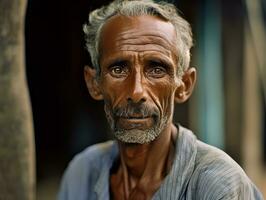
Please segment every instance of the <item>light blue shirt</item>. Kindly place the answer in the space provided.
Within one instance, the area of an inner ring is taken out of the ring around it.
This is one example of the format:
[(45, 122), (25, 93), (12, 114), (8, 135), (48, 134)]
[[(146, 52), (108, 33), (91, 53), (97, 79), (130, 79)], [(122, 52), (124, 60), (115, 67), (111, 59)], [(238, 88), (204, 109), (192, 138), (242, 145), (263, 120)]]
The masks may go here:
[[(220, 150), (204, 143), (196, 139), (195, 135), (189, 130), (179, 126), (179, 135), (176, 142), (175, 152), (175, 156), (172, 168), (161, 184), (161, 185), (152, 198), (154, 200), (238, 200), (263, 200), (262, 195), (237, 163), (230, 158), (227, 154)], [(110, 194), (109, 187), (110, 169), (114, 161), (119, 155), (117, 142), (113, 141), (109, 141), (104, 143), (91, 146), (80, 153), (71, 161), (63, 176), (59, 193), (58, 200), (108, 200)]]

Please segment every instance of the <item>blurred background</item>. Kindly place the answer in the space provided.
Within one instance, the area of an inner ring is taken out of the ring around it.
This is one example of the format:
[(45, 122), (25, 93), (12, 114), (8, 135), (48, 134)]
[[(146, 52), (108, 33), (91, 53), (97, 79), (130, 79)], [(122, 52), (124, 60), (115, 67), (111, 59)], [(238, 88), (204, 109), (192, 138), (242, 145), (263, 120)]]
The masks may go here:
[[(192, 60), (191, 65), (196, 67), (198, 71), (198, 80), (196, 89), (191, 99), (183, 105), (176, 105), (175, 121), (192, 129), (201, 140), (218, 147), (225, 151), (242, 166), (253, 181), (263, 192), (266, 198), (266, 122), (266, 58), (266, 1), (262, 0), (168, 0), (177, 6), (182, 16), (191, 23), (194, 36), (194, 46), (192, 50)], [(103, 103), (92, 100), (87, 92), (83, 78), (83, 65), (90, 63), (88, 55), (85, 50), (82, 30), (82, 26), (86, 21), (90, 11), (110, 2), (106, 0), (63, 0), (29, 0), (26, 15), (26, 72), (32, 107), (33, 114), (36, 149), (37, 177), (37, 198), (41, 200), (55, 199), (62, 173), (73, 156), (88, 146), (111, 138), (103, 110)]]

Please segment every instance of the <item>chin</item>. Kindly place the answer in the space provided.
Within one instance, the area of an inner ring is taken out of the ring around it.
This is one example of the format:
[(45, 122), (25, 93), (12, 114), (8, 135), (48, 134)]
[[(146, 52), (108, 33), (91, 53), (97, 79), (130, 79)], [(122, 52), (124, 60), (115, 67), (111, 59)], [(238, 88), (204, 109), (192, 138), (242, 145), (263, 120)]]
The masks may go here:
[(159, 136), (166, 126), (167, 119), (165, 119), (161, 121), (161, 123), (148, 129), (143, 130), (141, 129), (133, 129), (127, 130), (125, 129), (115, 130), (114, 133), (115, 138), (120, 141), (126, 143), (145, 144), (149, 143), (153, 141)]
[(153, 129), (143, 130), (135, 129), (127, 130), (123, 130), (115, 131), (114, 134), (117, 140), (118, 140), (125, 143), (131, 143), (144, 144), (149, 143), (153, 141), (160, 135), (160, 131), (157, 130), (157, 131), (152, 128)]

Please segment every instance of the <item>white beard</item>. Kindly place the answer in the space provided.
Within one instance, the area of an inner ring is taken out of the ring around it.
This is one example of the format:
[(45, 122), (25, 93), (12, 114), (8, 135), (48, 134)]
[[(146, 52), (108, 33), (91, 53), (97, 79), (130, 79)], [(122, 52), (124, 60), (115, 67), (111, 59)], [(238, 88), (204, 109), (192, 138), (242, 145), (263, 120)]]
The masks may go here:
[(122, 142), (129, 143), (136, 143), (140, 144), (149, 143), (155, 140), (160, 134), (165, 127), (167, 123), (167, 119), (165, 118), (163, 118), (160, 123), (156, 126), (146, 130), (133, 129), (129, 130), (120, 130), (114, 131), (114, 134), (115, 138)]

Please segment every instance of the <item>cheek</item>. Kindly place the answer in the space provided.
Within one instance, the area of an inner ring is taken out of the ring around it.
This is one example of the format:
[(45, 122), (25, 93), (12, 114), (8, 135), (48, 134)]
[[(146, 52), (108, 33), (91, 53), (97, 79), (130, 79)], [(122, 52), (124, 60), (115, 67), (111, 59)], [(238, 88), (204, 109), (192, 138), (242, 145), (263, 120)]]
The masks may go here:
[(105, 78), (105, 80), (106, 81), (102, 82), (102, 86), (104, 99), (108, 101), (109, 105), (113, 108), (121, 104), (122, 99), (123, 101), (124, 92), (125, 94), (126, 89), (122, 83), (115, 81), (114, 81), (109, 78)]
[(174, 105), (174, 99), (176, 87), (174, 83), (173, 85), (174, 82), (168, 81), (164, 81), (166, 82), (162, 82), (159, 84), (155, 84), (153, 87), (154, 95), (156, 99), (156, 101), (163, 113), (171, 113), (173, 109)]

